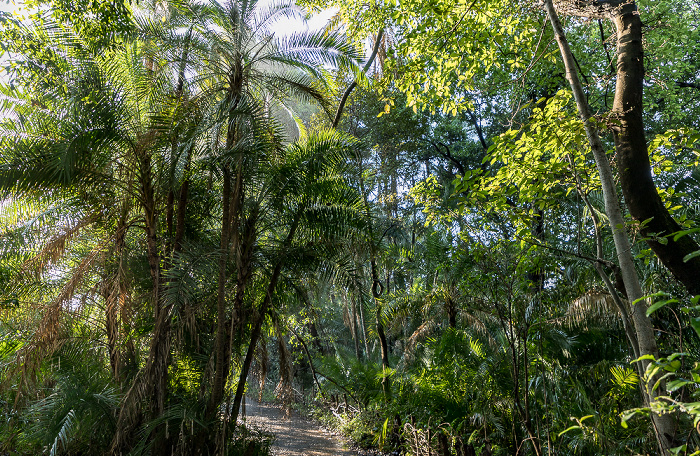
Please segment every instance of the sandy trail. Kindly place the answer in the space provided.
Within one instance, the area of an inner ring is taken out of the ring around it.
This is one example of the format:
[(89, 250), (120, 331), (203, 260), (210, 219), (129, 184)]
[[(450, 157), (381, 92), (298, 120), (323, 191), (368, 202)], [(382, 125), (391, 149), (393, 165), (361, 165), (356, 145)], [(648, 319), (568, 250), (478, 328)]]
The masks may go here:
[(246, 419), (248, 423), (255, 424), (272, 433), (277, 437), (272, 448), (272, 455), (277, 456), (350, 456), (357, 454), (343, 447), (342, 443), (333, 435), (319, 428), (316, 424), (294, 412), (289, 419), (284, 419), (281, 408), (274, 405), (259, 403), (252, 398), (246, 396)]

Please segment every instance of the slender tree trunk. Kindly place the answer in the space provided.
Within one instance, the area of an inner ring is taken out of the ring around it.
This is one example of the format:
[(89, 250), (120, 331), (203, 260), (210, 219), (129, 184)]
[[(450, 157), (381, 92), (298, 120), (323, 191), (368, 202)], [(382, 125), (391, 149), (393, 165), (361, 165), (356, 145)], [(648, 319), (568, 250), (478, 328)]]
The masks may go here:
[(231, 421), (235, 427), (236, 424), (248, 375), (256, 347), (262, 331), (262, 326), (269, 307), (285, 261), (287, 252), (296, 233), (300, 219), (300, 214), (298, 214), (291, 225), (290, 230), (283, 244), (282, 253), (277, 262), (274, 269), (268, 285), (267, 291), (259, 309), (259, 313), (254, 323), (250, 338), (250, 343), (243, 362), (236, 389), (233, 404), (231, 411)]
[(128, 355), (123, 354), (119, 348), (120, 340), (119, 336), (122, 331), (123, 322), (119, 321), (125, 316), (123, 309), (126, 299), (126, 286), (123, 271), (123, 258), (125, 246), (127, 217), (126, 203), (124, 203), (121, 216), (116, 230), (114, 248), (112, 255), (115, 259), (115, 270), (110, 276), (105, 298), (106, 305), (105, 314), (105, 321), (111, 368), (114, 380), (121, 384), (124, 379), (121, 370), (122, 365)]
[(259, 351), (258, 360), (259, 366), (258, 370), (259, 374), (259, 387), (258, 402), (262, 402), (262, 399), (267, 377), (269, 362), (269, 357), (268, 353), (265, 339), (263, 337), (262, 343), (258, 346)]
[(292, 386), (293, 368), (291, 361), (291, 354), (288, 348), (280, 327), (279, 319), (275, 319), (275, 330), (278, 344), (279, 366), (279, 372), (280, 376), (278, 384), (276, 388), (277, 397), (282, 403), (285, 416), (288, 416), (291, 410), (291, 403), (293, 399), (293, 390)]
[[(143, 416), (140, 403), (144, 398), (148, 398), (147, 414), (154, 418), (164, 413), (168, 386), (168, 367), (170, 360), (170, 337), (171, 333), (170, 314), (171, 304), (161, 302), (161, 278), (160, 263), (161, 257), (158, 247), (157, 215), (150, 157), (142, 152), (140, 167), (141, 201), (144, 212), (144, 219), (147, 249), (147, 256), (152, 283), (152, 298), (154, 310), (154, 327), (145, 367), (125, 395), (119, 415), (115, 434), (112, 445), (112, 453), (118, 453), (128, 449), (133, 438), (132, 432)], [(167, 442), (158, 431), (156, 440), (152, 446), (152, 454), (168, 454)]]
[[(388, 346), (381, 315), (381, 306), (380, 299), (383, 292), (383, 286), (379, 276), (376, 260), (376, 251), (377, 247), (374, 244), (374, 240), (370, 239), (370, 271), (372, 283), (371, 288), (373, 298), (375, 305), (375, 323), (380, 346), (382, 367), (384, 372), (389, 368), (388, 351)], [(365, 213), (368, 218), (372, 218), (367, 193), (365, 189), (364, 180), (360, 177), (360, 189), (364, 199)], [(383, 377), (382, 382), (383, 392), (387, 398), (390, 392), (386, 377)], [(362, 160), (360, 157), (360, 173), (363, 172)]]
[(230, 218), (231, 183), (229, 172), (224, 168), (223, 177), (223, 208), (219, 258), (218, 284), (217, 295), (217, 324), (215, 344), (215, 371), (210, 398), (207, 407), (207, 417), (212, 418), (223, 397), (225, 383), (228, 372), (224, 372), (224, 365), (229, 366), (225, 361), (225, 346), (227, 338), (226, 329), (225, 300), (225, 289), (227, 278), (227, 269), (229, 250), (230, 228)]
[(312, 339), (311, 342), (312, 344), (321, 355), (325, 355), (325, 349), (321, 342), (319, 332), (313, 320), (308, 323), (308, 328)]
[[(175, 199), (175, 193), (172, 187), (175, 183), (171, 183), (171, 187), (168, 192), (165, 211), (166, 215), (166, 226), (165, 245), (164, 252), (171, 252), (171, 242), (173, 234), (173, 227)], [(173, 164), (172, 168), (174, 169), (175, 165)], [(173, 149), (175, 149), (175, 145), (173, 145)]]
[[(341, 99), (335, 116), (332, 124), (333, 128), (337, 128), (345, 105), (349, 96), (357, 85), (357, 81), (353, 79), (353, 81), (344, 93)], [(362, 73), (366, 73), (370, 68), (375, 59), (385, 32), (384, 29), (380, 29), (376, 37), (372, 52), (370, 56), (362, 69)]]
[[(107, 338), (107, 345), (109, 353), (110, 366), (113, 379), (118, 383), (120, 378), (120, 363), (118, 347), (119, 322), (118, 319), (119, 290), (117, 285), (110, 283), (103, 296), (106, 304), (105, 313), (105, 326)], [(117, 276), (116, 280), (119, 280)]]
[(445, 302), (446, 314), (447, 312), (449, 327), (454, 329), (456, 328), (457, 316), (458, 311), (453, 299), (449, 295)]
[(353, 334), (355, 351), (357, 359), (360, 360), (363, 358), (363, 353), (361, 347), (361, 334), (359, 322), (358, 307), (357, 299), (351, 297), (351, 304), (352, 316), (351, 314), (353, 329)]
[[(342, 292), (341, 298), (348, 315), (347, 316), (348, 322), (353, 340), (356, 358), (360, 361), (362, 358), (362, 354), (360, 346), (360, 335), (358, 321), (356, 300), (352, 297), (349, 298), (345, 290)], [(335, 295), (331, 294), (331, 301), (333, 302)]]
[[(190, 179), (185, 179), (180, 189), (179, 196), (177, 217), (176, 220), (175, 236), (173, 244), (173, 252), (180, 252), (182, 249), (182, 242), (184, 238), (186, 213), (186, 209), (188, 201), (188, 195)], [(188, 172), (189, 164), (189, 159), (184, 171)]]
[(327, 399), (324, 391), (317, 377), (317, 373), (310, 352), (306, 343), (302, 337), (292, 328), (290, 328), (291, 331), (297, 339), (301, 344), (307, 358), (310, 368), (312, 372), (313, 379), (320, 393), (324, 400)]
[(360, 317), (359, 322), (362, 333), (362, 337), (364, 346), (364, 353), (368, 358), (370, 354), (369, 345), (367, 334), (367, 329), (365, 320), (364, 315), (364, 304), (361, 298), (358, 297), (359, 317)]
[(170, 305), (161, 301), (161, 289), (160, 256), (158, 247), (157, 226), (157, 217), (154, 188), (152, 182), (152, 171), (149, 157), (145, 157), (143, 161), (142, 178), (142, 188), (147, 244), (147, 253), (149, 266), (153, 283), (152, 289), (155, 321), (153, 335), (147, 361), (144, 379), (150, 391), (151, 405), (151, 413), (156, 417), (164, 411), (167, 394), (168, 376), (167, 368), (170, 356), (170, 322), (169, 317)]
[[(600, 176), (606, 212), (613, 234), (618, 260), (629, 301), (634, 303), (631, 316), (634, 326), (640, 354), (658, 357), (658, 350), (652, 325), (646, 314), (647, 305), (643, 295), (635, 267), (630, 244), (620, 206), (611, 169), (595, 125), (590, 121), (591, 115), (576, 69), (574, 60), (556, 11), (551, 0), (545, 0), (545, 7), (561, 52), (566, 70), (566, 76), (570, 83), (581, 119), (584, 125), (586, 133)], [(670, 414), (662, 415), (652, 414), (652, 422), (662, 454), (669, 454), (668, 450), (673, 447), (676, 429), (674, 417)], [(663, 386), (652, 392), (649, 386), (645, 391), (645, 402), (649, 403), (658, 395), (665, 395)], [(641, 375), (643, 375), (649, 362), (645, 360), (636, 364)]]
[(372, 293), (375, 304), (375, 321), (378, 339), (380, 344), (380, 348), (382, 367), (384, 375), (382, 379), (382, 386), (384, 394), (388, 399), (391, 393), (389, 383), (386, 377), (386, 372), (389, 368), (388, 349), (388, 345), (381, 314), (382, 308), (380, 299), (383, 291), (383, 287), (379, 279), (374, 250), (374, 246), (372, 246), (371, 261), (372, 289)]

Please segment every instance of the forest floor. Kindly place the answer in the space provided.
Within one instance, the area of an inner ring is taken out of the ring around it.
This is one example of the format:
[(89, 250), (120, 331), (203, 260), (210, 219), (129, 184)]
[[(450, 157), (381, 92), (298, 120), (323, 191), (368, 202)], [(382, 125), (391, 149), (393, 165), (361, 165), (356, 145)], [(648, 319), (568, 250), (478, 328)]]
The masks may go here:
[(315, 423), (293, 411), (289, 418), (285, 418), (281, 407), (277, 405), (257, 402), (254, 398), (246, 397), (246, 419), (249, 424), (256, 425), (277, 436), (272, 448), (273, 456), (356, 456), (358, 452), (346, 448), (343, 441), (340, 437), (322, 429)]

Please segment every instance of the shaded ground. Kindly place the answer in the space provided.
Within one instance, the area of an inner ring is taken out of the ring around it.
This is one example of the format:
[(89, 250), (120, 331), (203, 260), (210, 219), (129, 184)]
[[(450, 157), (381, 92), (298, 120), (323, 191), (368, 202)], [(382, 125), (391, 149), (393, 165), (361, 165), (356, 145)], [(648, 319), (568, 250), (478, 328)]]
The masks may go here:
[(339, 438), (321, 429), (314, 423), (294, 412), (289, 419), (284, 419), (282, 410), (277, 406), (269, 404), (259, 403), (252, 398), (246, 396), (246, 421), (255, 424), (272, 433), (277, 437), (272, 449), (273, 456), (350, 456), (358, 454), (344, 447)]

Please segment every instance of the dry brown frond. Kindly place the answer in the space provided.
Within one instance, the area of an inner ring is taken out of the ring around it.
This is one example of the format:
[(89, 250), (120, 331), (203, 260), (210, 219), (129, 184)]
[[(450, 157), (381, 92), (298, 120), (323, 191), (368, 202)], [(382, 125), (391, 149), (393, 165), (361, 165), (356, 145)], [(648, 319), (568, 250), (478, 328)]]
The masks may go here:
[(78, 287), (82, 282), (85, 275), (92, 267), (96, 260), (101, 257), (104, 244), (100, 244), (91, 251), (89, 255), (84, 258), (78, 266), (72, 270), (72, 276), (55, 299), (45, 307), (44, 315), (40, 324), (35, 334), (34, 339), (41, 348), (46, 351), (51, 351), (51, 346), (57, 338), (59, 333), (59, 329), (60, 317), (66, 305), (73, 297)]
[[(78, 304), (74, 309), (70, 308), (69, 303), (73, 298), (78, 287), (82, 284), (85, 274), (90, 270), (97, 260), (103, 258), (103, 250), (106, 242), (103, 242), (92, 250), (81, 262), (78, 266), (71, 271), (73, 275), (63, 287), (57, 297), (51, 302), (47, 304), (36, 303), (34, 307), (38, 309), (42, 317), (28, 344), (18, 351), (16, 357), (15, 369), (7, 373), (6, 378), (11, 378), (17, 375), (21, 376), (21, 383), (28, 385), (30, 378), (34, 378), (40, 362), (54, 353), (60, 348), (64, 341), (60, 336), (60, 323), (65, 312), (77, 313), (83, 306)], [(85, 295), (80, 301), (85, 302)], [(18, 401), (22, 394), (17, 394)]]
[(567, 324), (585, 329), (591, 324), (607, 326), (617, 326), (620, 322), (620, 318), (619, 311), (612, 296), (608, 293), (604, 291), (592, 289), (573, 301), (567, 310), (565, 320)]
[(414, 354), (415, 348), (419, 341), (424, 339), (433, 332), (437, 325), (433, 320), (428, 320), (419, 326), (411, 335), (411, 336), (407, 339), (403, 357), (406, 362), (410, 362)]
[(46, 267), (57, 262), (65, 253), (67, 245), (72, 238), (85, 227), (90, 225), (96, 221), (98, 217), (97, 214), (92, 214), (78, 221), (75, 225), (68, 227), (62, 232), (50, 239), (34, 257), (26, 261), (21, 267), (22, 274), (36, 276), (47, 268)]
[(484, 312), (478, 312), (479, 316), (472, 312), (466, 312), (462, 311), (463, 317), (471, 329), (484, 338), (491, 348), (496, 349), (501, 345), (499, 341), (494, 338), (491, 332), (486, 325), (487, 318)]

